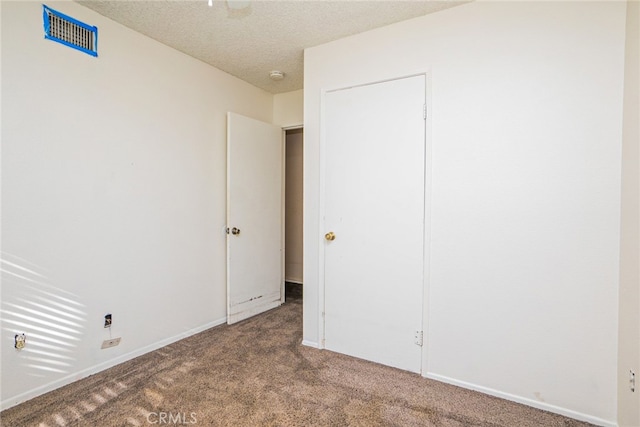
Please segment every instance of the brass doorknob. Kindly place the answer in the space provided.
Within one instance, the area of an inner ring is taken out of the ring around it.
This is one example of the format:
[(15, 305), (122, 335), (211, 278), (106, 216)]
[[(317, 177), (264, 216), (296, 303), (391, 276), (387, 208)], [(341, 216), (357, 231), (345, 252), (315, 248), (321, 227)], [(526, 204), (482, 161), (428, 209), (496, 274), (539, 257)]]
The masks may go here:
[(232, 234), (235, 235), (239, 235), (240, 233), (240, 229), (235, 227), (233, 227), (231, 231)]
[(331, 241), (335, 240), (336, 237), (334, 233), (332, 232), (327, 232), (329, 233), (325, 234), (325, 238), (327, 241)]

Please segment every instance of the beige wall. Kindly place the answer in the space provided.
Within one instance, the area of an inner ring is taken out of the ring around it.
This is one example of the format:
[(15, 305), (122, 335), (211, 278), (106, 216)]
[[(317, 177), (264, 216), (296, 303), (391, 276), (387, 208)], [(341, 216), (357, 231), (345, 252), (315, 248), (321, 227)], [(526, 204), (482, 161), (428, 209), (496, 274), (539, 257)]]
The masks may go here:
[[(640, 253), (640, 235), (639, 231), (640, 213), (639, 205), (640, 191), (640, 175), (639, 171), (640, 157), (639, 143), (640, 137), (640, 107), (640, 2), (630, 0), (627, 5), (624, 102), (622, 161), (622, 195), (621, 218), (620, 268), (619, 317), (618, 394), (618, 422), (621, 427), (640, 427), (640, 273), (639, 269)], [(636, 372), (636, 392), (632, 393), (629, 387), (629, 370)]]
[(303, 90), (298, 90), (274, 95), (273, 106), (273, 123), (282, 126), (283, 128), (301, 126), (303, 123)]
[(286, 225), (285, 278), (289, 282), (303, 283), (303, 129), (287, 130), (286, 147), (286, 204), (285, 221)]

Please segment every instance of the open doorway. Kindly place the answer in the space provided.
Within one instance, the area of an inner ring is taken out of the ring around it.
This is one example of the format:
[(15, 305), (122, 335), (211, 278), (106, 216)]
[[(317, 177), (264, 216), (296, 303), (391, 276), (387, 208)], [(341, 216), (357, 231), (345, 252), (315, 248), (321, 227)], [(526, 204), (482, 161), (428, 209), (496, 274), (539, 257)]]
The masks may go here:
[(303, 128), (285, 130), (285, 189), (285, 300), (301, 298), (303, 294)]

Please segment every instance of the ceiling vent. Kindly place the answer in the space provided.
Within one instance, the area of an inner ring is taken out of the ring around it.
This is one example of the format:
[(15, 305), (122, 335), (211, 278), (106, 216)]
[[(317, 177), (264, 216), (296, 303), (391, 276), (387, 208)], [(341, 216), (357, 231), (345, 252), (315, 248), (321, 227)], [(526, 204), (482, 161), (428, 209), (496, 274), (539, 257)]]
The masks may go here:
[(97, 43), (98, 31), (97, 27), (88, 25), (66, 15), (52, 9), (43, 4), (43, 19), (45, 34), (45, 39), (52, 40), (81, 51), (93, 56), (97, 58)]

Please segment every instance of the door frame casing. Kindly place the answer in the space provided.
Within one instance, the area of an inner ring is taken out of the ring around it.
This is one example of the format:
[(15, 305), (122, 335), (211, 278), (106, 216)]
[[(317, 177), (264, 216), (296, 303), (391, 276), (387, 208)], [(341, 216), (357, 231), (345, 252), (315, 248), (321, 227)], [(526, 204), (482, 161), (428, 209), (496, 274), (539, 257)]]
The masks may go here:
[(432, 172), (432, 92), (431, 71), (427, 70), (413, 73), (339, 86), (334, 88), (322, 89), (320, 94), (319, 165), (319, 229), (317, 230), (319, 238), (318, 281), (318, 335), (319, 339), (318, 348), (325, 349), (325, 254), (326, 247), (324, 237), (327, 228), (325, 215), (326, 203), (325, 197), (326, 189), (326, 96), (330, 93), (357, 87), (367, 86), (397, 80), (419, 76), (425, 76), (425, 95), (426, 117), (425, 121), (424, 198), (424, 241), (422, 317), (423, 344), (421, 352), (421, 369), (420, 373), (424, 378), (428, 372), (428, 338), (429, 312), (428, 307), (429, 299), (430, 267)]
[[(287, 154), (287, 131), (302, 129), (303, 133), (303, 138), (302, 145), (304, 150), (304, 124), (296, 124), (293, 125), (282, 127), (283, 149), (283, 184), (282, 193), (283, 197), (282, 218), (282, 229), (283, 255), (282, 260), (283, 264), (282, 269), (283, 273), (282, 296), (282, 303), (285, 303), (285, 283), (287, 282), (286, 273), (286, 172), (287, 164), (286, 166)], [(304, 178), (304, 158), (302, 159), (303, 165), (303, 180)], [(293, 284), (297, 282), (289, 282)], [(303, 285), (303, 283), (299, 283), (297, 284)], [(304, 223), (304, 217), (303, 219), (303, 225)], [(303, 276), (304, 278), (304, 271)]]

